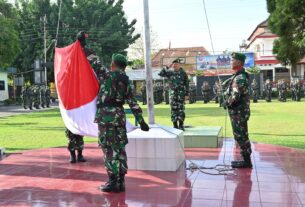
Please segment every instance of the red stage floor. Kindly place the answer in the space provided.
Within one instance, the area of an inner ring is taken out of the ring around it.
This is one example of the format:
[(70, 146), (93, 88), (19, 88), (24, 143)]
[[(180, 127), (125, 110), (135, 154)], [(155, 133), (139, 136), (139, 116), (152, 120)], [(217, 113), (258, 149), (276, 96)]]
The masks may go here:
[[(100, 192), (97, 187), (106, 181), (107, 177), (103, 166), (102, 154), (95, 143), (86, 146), (85, 153), (88, 163), (67, 164), (68, 154), (66, 148), (56, 148), (27, 151), (21, 154), (13, 154), (0, 161), (0, 206), (71, 206), (75, 207), (104, 206), (127, 206), (131, 207), (150, 206), (174, 206), (227, 207), (231, 206), (238, 207), (298, 207), (305, 206), (305, 151), (271, 145), (259, 144), (253, 144), (253, 160), (254, 166), (253, 170), (245, 169), (236, 171), (237, 175), (223, 176), (215, 176), (203, 174), (197, 171), (191, 172), (182, 166), (177, 172), (129, 171), (126, 179), (127, 188), (126, 193), (112, 194)], [(187, 157), (202, 166), (209, 167), (223, 162), (225, 149), (186, 149)], [(227, 164), (238, 152), (233, 150), (233, 142), (229, 139), (226, 143), (226, 158)]]

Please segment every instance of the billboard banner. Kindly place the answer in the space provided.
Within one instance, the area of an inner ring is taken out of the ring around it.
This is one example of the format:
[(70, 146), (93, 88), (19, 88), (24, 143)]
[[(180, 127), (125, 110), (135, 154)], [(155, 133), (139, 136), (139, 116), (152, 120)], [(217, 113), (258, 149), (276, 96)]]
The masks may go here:
[[(224, 75), (233, 74), (234, 72), (231, 67), (231, 59), (232, 61), (231, 55), (228, 55), (222, 54), (220, 55), (219, 55), (197, 56), (196, 61), (196, 67), (197, 71), (202, 71), (204, 75)], [(253, 67), (254, 65), (254, 53), (244, 53), (246, 56), (245, 64), (245, 68)]]

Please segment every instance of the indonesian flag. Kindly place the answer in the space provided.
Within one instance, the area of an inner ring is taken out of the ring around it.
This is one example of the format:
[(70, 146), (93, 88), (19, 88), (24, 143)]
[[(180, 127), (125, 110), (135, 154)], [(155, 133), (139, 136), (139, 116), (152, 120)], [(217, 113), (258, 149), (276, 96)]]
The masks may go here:
[[(98, 137), (98, 126), (94, 121), (96, 110), (96, 102), (99, 89), (98, 81), (92, 68), (88, 61), (79, 41), (77, 41), (72, 44), (63, 48), (56, 48), (55, 52), (54, 69), (55, 81), (58, 95), (60, 111), (65, 125), (72, 133), (85, 136)], [(127, 131), (131, 131), (133, 127), (128, 121), (126, 124)]]

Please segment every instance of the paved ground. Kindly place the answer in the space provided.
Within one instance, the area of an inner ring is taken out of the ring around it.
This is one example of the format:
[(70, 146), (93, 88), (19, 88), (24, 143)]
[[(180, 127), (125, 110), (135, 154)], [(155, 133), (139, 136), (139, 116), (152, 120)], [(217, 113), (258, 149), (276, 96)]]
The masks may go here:
[[(235, 175), (209, 175), (196, 171), (187, 170), (183, 164), (176, 172), (165, 172), (129, 170), (126, 179), (126, 192), (114, 194), (100, 192), (97, 187), (107, 181), (107, 175), (102, 160), (102, 153), (96, 144), (87, 144), (84, 153), (87, 163), (68, 164), (68, 154), (66, 148), (55, 148), (26, 151), (19, 154), (13, 154), (0, 161), (0, 206), (35, 206), (39, 207), (54, 206), (68, 207), (113, 206), (146, 207), (158, 206), (167, 207), (171, 206), (184, 207), (196, 206), (201, 207), (305, 207), (305, 151), (284, 147), (262, 144), (253, 144), (253, 152), (252, 157), (254, 165), (253, 169), (244, 169), (236, 170)], [(222, 148), (189, 148), (184, 150), (188, 159), (200, 166), (209, 167), (221, 164), (224, 160), (228, 163), (239, 156), (239, 152), (233, 148), (233, 140), (227, 140)]]
[(49, 110), (54, 108), (58, 108), (58, 103), (56, 102), (57, 103), (52, 103), (50, 108), (32, 109), (34, 110), (25, 109), (21, 106), (0, 106), (0, 117), (12, 116), (14, 115), (30, 113), (38, 111)]

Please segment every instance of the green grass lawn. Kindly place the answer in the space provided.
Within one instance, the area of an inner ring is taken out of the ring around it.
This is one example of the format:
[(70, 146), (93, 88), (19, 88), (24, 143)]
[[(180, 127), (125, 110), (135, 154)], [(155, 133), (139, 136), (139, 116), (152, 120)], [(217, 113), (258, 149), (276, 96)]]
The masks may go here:
[[(298, 148), (305, 149), (305, 102), (288, 102), (284, 103), (275, 101), (271, 103), (261, 101), (255, 104), (251, 103), (251, 115), (249, 123), (250, 140), (264, 143), (268, 143)], [(67, 142), (64, 133), (64, 126), (58, 109), (53, 110), (9, 117), (0, 118), (0, 146), (6, 148), (8, 152), (13, 152), (30, 149), (39, 148), (45, 148), (59, 146), (66, 146)], [(225, 126), (225, 111), (214, 103), (204, 104), (198, 102), (195, 104), (186, 104), (186, 120), (185, 125), (190, 126)], [(171, 126), (170, 117), (170, 110), (168, 105), (163, 104), (155, 106), (156, 123)], [(232, 137), (231, 125), (228, 116), (227, 119), (226, 137)], [(85, 138), (86, 142), (96, 142), (97, 138)], [(144, 115), (147, 119), (146, 106), (143, 106)], [(134, 123), (133, 115), (128, 115), (132, 123)]]

